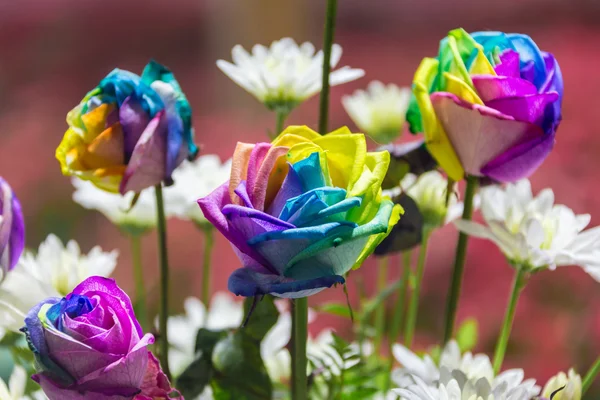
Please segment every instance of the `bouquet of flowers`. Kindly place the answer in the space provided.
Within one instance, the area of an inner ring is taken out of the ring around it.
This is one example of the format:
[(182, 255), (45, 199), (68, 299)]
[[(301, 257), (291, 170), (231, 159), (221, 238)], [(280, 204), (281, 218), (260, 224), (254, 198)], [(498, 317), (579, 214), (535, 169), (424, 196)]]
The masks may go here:
[[(140, 75), (115, 68), (67, 114), (68, 128), (55, 152), (63, 174), (72, 177), (73, 200), (85, 208), (100, 211), (130, 239), (135, 293), (125, 293), (111, 276), (119, 254), (96, 247), (84, 255), (74, 240), (65, 245), (51, 233), (35, 253), (24, 249), (25, 225), (21, 204), (7, 181), (0, 179), (0, 346), (10, 350), (14, 366), (9, 383), (0, 380), (0, 399), (93, 400), (214, 399), (220, 400), (315, 399), (492, 400), (581, 400), (600, 371), (600, 357), (583, 378), (572, 368), (539, 385), (521, 369), (502, 369), (519, 297), (532, 275), (566, 265), (577, 265), (600, 281), (600, 229), (586, 229), (591, 217), (555, 203), (551, 188), (534, 195), (528, 180), (551, 152), (562, 116), (563, 81), (558, 61), (526, 35), (454, 29), (440, 42), (437, 56), (424, 59), (416, 68), (411, 89), (375, 81), (343, 99), (343, 106), (362, 134), (345, 127), (328, 127), (329, 87), (362, 78), (364, 70), (345, 66), (336, 70), (343, 50), (333, 42), (337, 1), (327, 0), (323, 50), (286, 38), (247, 51), (240, 46), (233, 47), (232, 62), (218, 60), (217, 68), (275, 113), (275, 130), (261, 143), (238, 143), (227, 162), (212, 154), (198, 155), (190, 104), (171, 69), (151, 60)], [(471, 353), (477, 338), (477, 321), (471, 319), (455, 326), (469, 237), (487, 239), (498, 246), (515, 276), (493, 356)], [(445, 309), (445, 330), (437, 345), (424, 351), (413, 346), (430, 237), (448, 223), (460, 230)], [(169, 315), (170, 272), (167, 243), (167, 218), (192, 221), (204, 238), (201, 293), (189, 293), (183, 315)], [(149, 315), (141, 239), (153, 229), (158, 232), (159, 310), (155, 319)], [(228, 240), (240, 263), (228, 280), (229, 294), (211, 289), (215, 232)], [(377, 257), (377, 294), (353, 304), (345, 288), (368, 257)], [(287, 117), (298, 105), (318, 93), (320, 97), (317, 129), (286, 124)], [(350, 319), (353, 329), (347, 336), (327, 328), (315, 337), (307, 329), (316, 312)], [(345, 290), (347, 303), (308, 304), (309, 296), (325, 290)], [(391, 283), (388, 278), (390, 258), (397, 253), (402, 261), (402, 276)], [(405, 125), (418, 137), (407, 143), (396, 143)], [(473, 211), (480, 209), (484, 223), (472, 222)], [(366, 135), (379, 145), (369, 151)], [(391, 316), (385, 313), (394, 296)]]

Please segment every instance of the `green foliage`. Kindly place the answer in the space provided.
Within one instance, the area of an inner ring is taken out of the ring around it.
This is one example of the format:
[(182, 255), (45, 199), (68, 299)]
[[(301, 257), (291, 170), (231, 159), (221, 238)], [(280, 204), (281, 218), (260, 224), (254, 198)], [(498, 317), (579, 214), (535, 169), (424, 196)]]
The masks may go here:
[(349, 344), (334, 333), (333, 343), (326, 347), (320, 355), (309, 354), (309, 362), (313, 371), (309, 378), (310, 390), (310, 398), (316, 400), (368, 400), (373, 398), (379, 390), (376, 386), (378, 376), (385, 372), (385, 368), (381, 365), (373, 365), (367, 362), (361, 355), (357, 346)]
[[(194, 360), (177, 380), (177, 388), (181, 391), (185, 398), (196, 398), (209, 384), (213, 390), (215, 400), (268, 400), (272, 398), (273, 386), (260, 354), (260, 344), (265, 335), (276, 324), (278, 313), (271, 296), (267, 296), (258, 302), (245, 327), (230, 331), (225, 330), (213, 331), (204, 328), (199, 330), (196, 339), (196, 356)], [(252, 299), (247, 299), (244, 306), (247, 314), (252, 307)]]
[(458, 330), (456, 338), (457, 342), (462, 353), (472, 350), (475, 346), (477, 342), (478, 338), (478, 325), (477, 321), (473, 318), (469, 318), (462, 323)]
[(239, 330), (218, 342), (213, 352), (212, 361), (214, 376), (211, 383), (215, 399), (222, 400), (268, 400), (272, 398), (273, 387), (269, 376), (260, 355), (260, 342), (257, 342), (243, 330)]
[(321, 313), (325, 313), (341, 317), (351, 319), (351, 314), (347, 304), (338, 303), (334, 302), (329, 302), (315, 307), (315, 310)]
[[(260, 342), (269, 330), (276, 324), (279, 314), (273, 300), (273, 296), (266, 296), (260, 300), (259, 300), (254, 310), (248, 319), (246, 325), (243, 329), (247, 335)], [(245, 316), (249, 314), (253, 302), (253, 298), (248, 298), (244, 303)]]

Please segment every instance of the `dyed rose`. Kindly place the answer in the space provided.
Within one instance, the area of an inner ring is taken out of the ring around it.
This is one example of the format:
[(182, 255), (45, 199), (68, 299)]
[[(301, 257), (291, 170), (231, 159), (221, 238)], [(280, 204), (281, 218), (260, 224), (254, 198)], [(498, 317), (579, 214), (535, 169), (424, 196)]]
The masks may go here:
[(41, 387), (50, 400), (122, 400), (131, 399), (140, 400), (167, 399), (172, 390), (156, 359), (146, 347), (155, 341), (151, 334), (144, 335), (134, 314), (130, 299), (116, 284), (114, 280), (95, 276), (86, 279), (64, 298), (49, 298), (33, 308), (26, 317), (24, 331), (31, 349), (35, 355), (38, 373), (32, 377)]
[(528, 176), (535, 171), (553, 148), (556, 130), (561, 119), (561, 105), (563, 93), (563, 81), (559, 66), (552, 54), (540, 50), (530, 37), (520, 34), (507, 34), (499, 32), (480, 32), (469, 34), (461, 29), (451, 31), (441, 43), (438, 58), (424, 58), (415, 75), (413, 86), (413, 97), (407, 116), (412, 132), (423, 132), (428, 148), (439, 164), (451, 178), (457, 181), (468, 175), (487, 177), (500, 182), (511, 182)]
[(93, 183), (100, 188), (110, 192), (119, 192), (123, 194), (129, 191), (137, 192), (164, 181), (168, 184), (172, 183), (171, 175), (176, 167), (186, 158), (193, 159), (199, 150), (193, 142), (193, 131), (191, 125), (191, 110), (188, 102), (173, 74), (165, 67), (152, 60), (145, 68), (141, 77), (128, 71), (116, 69), (103, 79), (97, 87), (87, 94), (79, 104), (66, 116), (69, 127), (56, 151), (64, 175), (73, 175)]
[(382, 196), (381, 184), (389, 164), (390, 156), (387, 151), (368, 153), (364, 135), (351, 133), (346, 127), (322, 136), (306, 127), (296, 126), (288, 128), (271, 143), (252, 144), (238, 143), (233, 158), (230, 180), (198, 202), (205, 216), (230, 241), (243, 264), (243, 268), (236, 270), (229, 279), (229, 289), (237, 295), (252, 296), (269, 293), (281, 297), (296, 298), (308, 296), (334, 284), (344, 282), (343, 275), (353, 268), (358, 268), (362, 262), (386, 236), (399, 218), (401, 208)]
[(0, 177), (0, 253), (0, 283), (8, 271), (12, 270), (17, 263), (24, 249), (25, 234), (24, 219), (19, 201), (6, 181)]

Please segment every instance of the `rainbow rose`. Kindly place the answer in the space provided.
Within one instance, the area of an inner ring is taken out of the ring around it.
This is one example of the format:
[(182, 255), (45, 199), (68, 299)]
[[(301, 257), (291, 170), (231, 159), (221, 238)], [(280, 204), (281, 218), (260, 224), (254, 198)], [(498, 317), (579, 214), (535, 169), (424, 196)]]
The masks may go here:
[(500, 182), (512, 182), (528, 176), (536, 170), (553, 148), (556, 130), (561, 120), (561, 107), (563, 92), (563, 81), (559, 66), (552, 54), (541, 51), (530, 37), (522, 34), (507, 34), (499, 32), (477, 32), (470, 35), (462, 29), (455, 29), (441, 41), (438, 58), (424, 58), (414, 76), (412, 101), (406, 116), (413, 132), (423, 132), (428, 149), (450, 178), (457, 181), (468, 175), (490, 178)]
[(4, 179), (0, 177), (0, 274), (0, 283), (5, 278), (7, 273), (15, 267), (24, 249), (25, 243), (25, 228), (24, 219), (20, 203), (12, 189)]
[(147, 347), (155, 341), (151, 334), (144, 335), (134, 313), (130, 299), (116, 284), (114, 280), (95, 276), (85, 280), (64, 298), (48, 298), (30, 310), (25, 320), (26, 325), (22, 330), (26, 334), (28, 343), (35, 356), (38, 373), (32, 378), (40, 384), (47, 397), (51, 400), (125, 400), (182, 399), (180, 395), (172, 389), (157, 360)]
[(193, 159), (199, 151), (193, 140), (193, 130), (191, 126), (191, 108), (172, 72), (152, 60), (145, 68), (141, 77), (128, 71), (115, 69), (102, 80), (98, 86), (87, 94), (80, 103), (66, 115), (69, 127), (56, 151), (64, 175), (73, 175), (89, 181), (105, 191), (125, 193), (129, 191), (139, 192), (164, 180), (167, 185), (172, 183), (171, 175), (176, 167), (186, 158)]
[(296, 298), (308, 296), (335, 284), (344, 282), (344, 275), (352, 268), (358, 268), (364, 260), (387, 235), (399, 219), (401, 208), (382, 196), (381, 185), (391, 158), (387, 151), (368, 152), (364, 135), (352, 133), (345, 127), (323, 136), (304, 126), (291, 126), (271, 143), (248, 144), (239, 142), (234, 153), (230, 180), (198, 202), (205, 216), (232, 244), (244, 266), (229, 277), (229, 289), (235, 294), (249, 297), (269, 293), (278, 297)]

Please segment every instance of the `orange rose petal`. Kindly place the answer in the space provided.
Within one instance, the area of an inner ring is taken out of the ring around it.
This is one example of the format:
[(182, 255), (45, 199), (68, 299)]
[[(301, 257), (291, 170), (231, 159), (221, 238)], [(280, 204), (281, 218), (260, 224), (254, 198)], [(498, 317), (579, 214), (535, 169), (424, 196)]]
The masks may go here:
[(104, 103), (99, 106), (85, 114), (81, 115), (81, 119), (85, 127), (84, 142), (89, 143), (95, 139), (99, 135), (105, 131), (106, 123), (107, 116), (116, 108), (111, 104)]
[(86, 161), (92, 163), (97, 168), (105, 167), (115, 165), (120, 165), (125, 163), (124, 146), (124, 135), (120, 123), (116, 123), (101, 133), (87, 148), (88, 152), (86, 156)]

